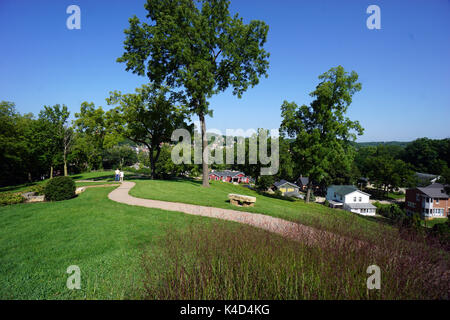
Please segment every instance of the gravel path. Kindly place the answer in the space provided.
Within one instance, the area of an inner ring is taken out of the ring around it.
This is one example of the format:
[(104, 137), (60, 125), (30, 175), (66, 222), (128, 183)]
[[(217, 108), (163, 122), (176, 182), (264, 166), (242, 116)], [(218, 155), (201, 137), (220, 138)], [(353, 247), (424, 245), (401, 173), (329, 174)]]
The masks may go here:
[(138, 198), (129, 195), (129, 190), (134, 187), (135, 182), (123, 182), (123, 184), (108, 194), (109, 199), (120, 203), (151, 208), (156, 208), (171, 211), (182, 212), (188, 214), (196, 215), (215, 218), (225, 220), (246, 224), (278, 234), (295, 240), (299, 240), (312, 245), (324, 240), (324, 236), (336, 237), (336, 235), (329, 232), (323, 231), (310, 227), (278, 218), (273, 217), (266, 215), (226, 209), (188, 204), (175, 202), (171, 202)]

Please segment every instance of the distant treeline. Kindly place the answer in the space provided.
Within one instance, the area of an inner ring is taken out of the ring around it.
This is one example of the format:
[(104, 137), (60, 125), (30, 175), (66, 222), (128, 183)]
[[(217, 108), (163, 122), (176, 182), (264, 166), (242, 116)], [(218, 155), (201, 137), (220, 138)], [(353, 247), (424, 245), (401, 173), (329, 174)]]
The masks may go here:
[(385, 141), (387, 142), (382, 141), (384, 142), (355, 142), (353, 143), (355, 147), (359, 148), (360, 147), (364, 147), (373, 146), (375, 147), (380, 145), (389, 146), (399, 146), (404, 148), (405, 147), (412, 142), (389, 141)]

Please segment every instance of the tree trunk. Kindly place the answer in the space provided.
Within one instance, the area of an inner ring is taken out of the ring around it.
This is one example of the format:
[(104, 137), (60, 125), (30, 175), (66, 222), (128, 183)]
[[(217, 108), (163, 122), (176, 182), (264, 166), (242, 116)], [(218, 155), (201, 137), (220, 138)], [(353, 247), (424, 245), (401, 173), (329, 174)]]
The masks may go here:
[(66, 149), (65, 148), (64, 155), (64, 176), (68, 176), (67, 165)]
[(53, 164), (50, 169), (50, 179), (54, 178), (53, 177)]
[(208, 156), (207, 149), (208, 143), (206, 135), (206, 128), (204, 114), (200, 112), (199, 117), (201, 125), (202, 147), (202, 175), (203, 179), (202, 184), (203, 187), (209, 187), (209, 175), (208, 160)]
[(31, 184), (32, 180), (31, 172), (28, 172), (28, 182), (30, 182)]
[(308, 184), (308, 188), (306, 192), (306, 203), (309, 203), (310, 202), (311, 194), (311, 185)]
[(155, 167), (153, 155), (153, 146), (151, 147), (149, 147), (149, 156), (151, 172), (151, 179), (154, 180), (155, 178)]

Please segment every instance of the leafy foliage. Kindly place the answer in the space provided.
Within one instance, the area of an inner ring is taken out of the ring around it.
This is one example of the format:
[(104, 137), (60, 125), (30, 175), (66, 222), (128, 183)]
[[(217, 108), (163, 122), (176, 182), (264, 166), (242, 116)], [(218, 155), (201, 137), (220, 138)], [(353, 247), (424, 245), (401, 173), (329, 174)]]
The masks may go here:
[(295, 161), (299, 164), (301, 172), (309, 177), (308, 194), (305, 201), (309, 201), (312, 180), (319, 184), (330, 176), (330, 169), (334, 166), (339, 166), (346, 171), (350, 170), (354, 155), (353, 148), (350, 142), (355, 140), (357, 134), (361, 135), (363, 130), (358, 121), (353, 121), (344, 116), (352, 100), (353, 94), (361, 90), (361, 85), (358, 81), (358, 76), (356, 72), (347, 73), (341, 65), (319, 76), (321, 81), (310, 95), (315, 98), (310, 106), (303, 105), (299, 107), (295, 102), (284, 101), (281, 107), (282, 122), (279, 130), (283, 135), (294, 139), (292, 150)]
[(49, 180), (46, 185), (44, 191), (45, 199), (49, 201), (57, 201), (66, 200), (74, 197), (76, 188), (75, 183), (70, 177), (63, 176), (59, 176)]
[(7, 192), (3, 192), (1, 193), (0, 194), (0, 206), (4, 205), (8, 205), (20, 203), (24, 201), (25, 200), (23, 196), (19, 193)]
[(152, 172), (152, 177), (156, 178), (156, 164), (160, 155), (162, 143), (170, 142), (173, 131), (180, 128), (191, 128), (185, 122), (187, 115), (185, 107), (175, 105), (176, 99), (171, 93), (170, 89), (166, 87), (158, 87), (154, 85), (144, 85), (140, 88), (136, 89), (136, 93), (130, 94), (122, 94), (118, 91), (112, 92), (107, 100), (108, 104), (119, 106), (107, 112), (108, 126), (117, 133), (137, 143), (147, 146), (149, 153), (150, 165)]
[(273, 176), (265, 175), (266, 176), (261, 176), (258, 180), (256, 184), (257, 189), (260, 191), (265, 191), (271, 187), (275, 181), (274, 180)]
[[(146, 75), (156, 86), (164, 84), (179, 90), (189, 111), (199, 116), (202, 135), (202, 151), (207, 148), (205, 116), (212, 114), (207, 100), (212, 96), (231, 87), (233, 94), (239, 97), (250, 87), (259, 84), (259, 77), (267, 74), (269, 54), (263, 49), (267, 37), (268, 27), (263, 21), (253, 20), (248, 24), (244, 24), (241, 17), (229, 15), (229, 0), (201, 0), (198, 5), (192, 0), (148, 0), (144, 6), (152, 23), (141, 22), (135, 15), (129, 19), (129, 29), (125, 30), (126, 38), (124, 43), (125, 53), (116, 61), (126, 63), (126, 70), (142, 76)], [(207, 154), (203, 151), (203, 185), (208, 187), (208, 165)]]

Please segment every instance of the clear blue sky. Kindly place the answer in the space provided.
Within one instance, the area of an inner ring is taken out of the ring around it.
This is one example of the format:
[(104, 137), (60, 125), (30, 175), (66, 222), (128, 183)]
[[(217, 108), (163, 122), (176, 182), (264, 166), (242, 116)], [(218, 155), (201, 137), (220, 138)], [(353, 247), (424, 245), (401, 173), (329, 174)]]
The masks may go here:
[[(257, 87), (249, 89), (240, 100), (227, 91), (211, 99), (211, 107), (214, 111), (214, 117), (207, 120), (207, 127), (221, 129), (224, 133), (226, 128), (278, 128), (280, 123), (280, 106), (284, 100), (295, 101), (299, 104), (310, 103), (309, 94), (318, 82), (318, 75), (337, 65), (342, 65), (347, 71), (356, 70), (364, 87), (355, 97), (348, 113), (350, 118), (361, 122), (366, 132), (357, 141), (408, 141), (419, 137), (442, 138), (450, 136), (450, 1), (428, 0), (389, 1), (337, 0), (233, 0), (231, 6), (232, 13), (238, 12), (246, 21), (253, 19), (263, 19), (270, 27), (266, 49), (271, 53), (269, 75)], [(43, 105), (66, 104), (73, 114), (79, 110), (81, 102), (89, 101), (108, 109), (105, 100), (111, 90), (131, 92), (148, 80), (125, 71), (125, 65), (115, 61), (123, 52), (124, 29), (128, 27), (128, 18), (135, 14), (142, 19), (145, 15), (144, 0), (32, 0), (0, 0), (0, 100), (14, 101), (20, 113), (32, 112), (37, 114)], [(81, 7), (81, 30), (67, 30), (66, 25), (66, 9), (71, 3)], [(381, 30), (369, 30), (366, 26), (366, 7), (376, 3), (381, 9)]]

